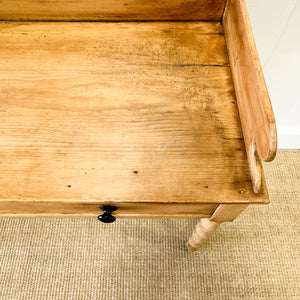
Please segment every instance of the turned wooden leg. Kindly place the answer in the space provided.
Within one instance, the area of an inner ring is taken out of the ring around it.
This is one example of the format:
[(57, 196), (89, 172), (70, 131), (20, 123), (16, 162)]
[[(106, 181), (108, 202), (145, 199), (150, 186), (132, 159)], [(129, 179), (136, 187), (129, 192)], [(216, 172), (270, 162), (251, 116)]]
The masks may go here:
[(242, 212), (247, 208), (248, 204), (220, 204), (213, 213), (210, 218), (204, 218), (200, 220), (189, 239), (187, 243), (187, 248), (192, 251), (198, 250), (203, 242), (208, 238), (210, 234), (218, 228), (222, 222), (227, 222), (232, 221)]
[(220, 225), (220, 223), (212, 221), (211, 222), (208, 218), (204, 218), (199, 221), (191, 235), (187, 243), (187, 247), (189, 251), (194, 251), (198, 250), (203, 242), (206, 241), (210, 234), (217, 229)]

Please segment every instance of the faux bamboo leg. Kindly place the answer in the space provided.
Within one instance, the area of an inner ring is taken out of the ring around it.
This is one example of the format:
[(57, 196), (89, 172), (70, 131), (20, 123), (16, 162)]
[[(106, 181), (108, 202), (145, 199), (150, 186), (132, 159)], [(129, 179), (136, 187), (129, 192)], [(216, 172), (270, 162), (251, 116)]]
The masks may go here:
[(198, 250), (203, 242), (205, 242), (212, 232), (216, 230), (220, 225), (220, 223), (212, 221), (211, 222), (208, 218), (204, 218), (199, 221), (191, 235), (187, 243), (187, 247), (189, 251), (194, 251)]

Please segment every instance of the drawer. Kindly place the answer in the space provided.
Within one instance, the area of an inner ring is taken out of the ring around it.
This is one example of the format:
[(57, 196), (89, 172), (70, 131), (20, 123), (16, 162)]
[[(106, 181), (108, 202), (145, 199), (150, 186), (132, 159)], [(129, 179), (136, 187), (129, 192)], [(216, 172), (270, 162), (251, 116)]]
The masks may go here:
[(211, 216), (217, 205), (215, 204), (200, 204), (178, 203), (142, 203), (102, 202), (96, 202), (68, 201), (63, 202), (53, 201), (0, 201), (0, 212), (1, 216), (11, 217), (16, 216), (22, 217), (27, 216), (55, 217), (68, 216), (73, 216), (92, 217), (103, 213), (99, 206), (108, 205), (116, 207), (116, 211), (112, 214), (118, 217), (194, 217), (207, 217)]

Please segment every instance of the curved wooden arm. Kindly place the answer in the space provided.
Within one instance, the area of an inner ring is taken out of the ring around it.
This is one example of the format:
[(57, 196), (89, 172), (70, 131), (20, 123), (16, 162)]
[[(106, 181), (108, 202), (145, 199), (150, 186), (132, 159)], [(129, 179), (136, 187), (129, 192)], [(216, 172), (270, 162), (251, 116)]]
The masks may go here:
[(257, 52), (246, 7), (244, 0), (227, 0), (223, 18), (224, 31), (226, 40), (231, 67), (233, 80), (236, 94), (242, 129), (248, 158), (249, 168), (253, 185), (253, 189), (255, 193), (260, 193), (262, 173), (260, 158), (264, 161), (270, 161), (274, 159), (277, 151), (277, 137), (275, 121), (272, 108)]

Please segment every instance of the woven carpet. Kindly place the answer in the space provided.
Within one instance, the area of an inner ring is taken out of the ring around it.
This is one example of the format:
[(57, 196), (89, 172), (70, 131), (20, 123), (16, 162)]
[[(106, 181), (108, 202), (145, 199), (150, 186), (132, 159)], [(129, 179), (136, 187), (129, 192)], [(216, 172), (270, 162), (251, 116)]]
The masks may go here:
[(186, 240), (197, 221), (196, 219), (119, 219), (113, 224), (103, 224), (94, 219), (0, 219), (0, 299), (7, 299), (289, 299), (300, 299), (300, 152), (279, 152), (275, 161), (264, 165), (271, 201), (270, 205), (252, 206), (232, 223), (224, 223), (198, 252), (192, 253), (187, 251), (185, 247)]

